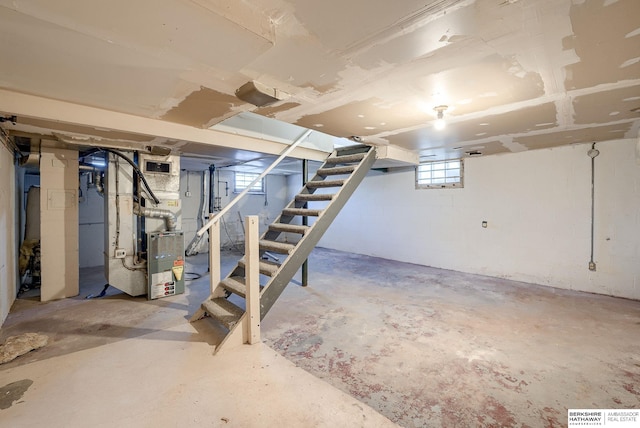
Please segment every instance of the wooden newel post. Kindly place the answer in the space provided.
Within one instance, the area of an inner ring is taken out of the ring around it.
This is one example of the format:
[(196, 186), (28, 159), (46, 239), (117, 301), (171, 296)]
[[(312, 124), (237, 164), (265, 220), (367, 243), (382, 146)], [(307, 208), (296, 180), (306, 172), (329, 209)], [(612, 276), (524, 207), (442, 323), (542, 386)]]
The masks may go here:
[[(220, 297), (224, 294), (219, 289), (216, 293), (216, 289), (220, 281), (221, 277), (220, 270), (221, 272), (220, 255), (220, 221), (212, 223), (209, 230), (209, 260), (210, 282), (210, 292), (212, 296)], [(214, 214), (210, 214), (211, 217)]]
[(247, 216), (245, 219), (245, 267), (246, 303), (246, 338), (245, 343), (253, 344), (261, 342), (260, 331), (260, 323), (261, 315), (260, 310), (259, 259), (259, 216)]

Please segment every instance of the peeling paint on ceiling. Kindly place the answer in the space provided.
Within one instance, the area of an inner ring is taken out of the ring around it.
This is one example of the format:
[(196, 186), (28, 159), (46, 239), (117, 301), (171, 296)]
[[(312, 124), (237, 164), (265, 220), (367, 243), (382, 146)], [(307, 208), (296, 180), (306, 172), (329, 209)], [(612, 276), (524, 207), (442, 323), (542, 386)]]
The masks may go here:
[(286, 102), (272, 106), (268, 106), (259, 108), (255, 110), (255, 113), (268, 117), (274, 117), (277, 113), (285, 111), (300, 106), (300, 103), (294, 102)]
[(612, 90), (604, 93), (590, 94), (576, 97), (574, 100), (574, 107), (576, 118), (574, 123), (581, 124), (598, 124), (616, 121), (626, 121), (636, 119), (640, 116), (638, 109), (640, 109), (640, 84), (635, 86)]
[(569, 47), (575, 51), (581, 62), (567, 66), (567, 80), (565, 84), (567, 89), (577, 89), (594, 86), (604, 83), (612, 83), (624, 80), (636, 80), (640, 75), (640, 64), (636, 60), (640, 54), (640, 34), (637, 33), (640, 27), (640, 4), (632, 0), (622, 0), (606, 5), (599, 1), (589, 1), (572, 5), (570, 15), (572, 26), (574, 33), (565, 43), (565, 47)]
[(544, 134), (533, 136), (518, 137), (517, 141), (530, 149), (549, 148), (564, 145), (595, 142), (627, 138), (626, 134), (630, 127), (630, 122), (624, 124), (600, 126), (562, 131), (551, 134)]
[(236, 107), (246, 104), (232, 95), (226, 94), (207, 88), (201, 87), (200, 90), (191, 93), (175, 107), (162, 116), (163, 120), (174, 122), (201, 128), (206, 128), (225, 119), (233, 115), (235, 111), (241, 111)]
[(391, 130), (395, 128), (405, 128), (424, 122), (428, 116), (418, 108), (417, 104), (400, 100), (390, 103), (378, 97), (361, 101), (355, 101), (318, 114), (304, 116), (295, 123), (310, 129), (320, 129), (324, 132), (343, 137), (358, 136), (368, 136)]
[(556, 111), (554, 103), (548, 103), (539, 106), (535, 106), (516, 111), (503, 113), (498, 115), (484, 116), (481, 122), (476, 120), (462, 121), (447, 124), (446, 132), (440, 132), (432, 127), (416, 129), (388, 137), (391, 143), (410, 150), (428, 150), (440, 148), (469, 147), (495, 139), (495, 135), (508, 135), (534, 133), (538, 133), (556, 126)]
[[(358, 136), (374, 144), (391, 144), (437, 158), (464, 156), (466, 152), (480, 146), (484, 155), (619, 138), (633, 138), (640, 127), (640, 0), (567, 0), (404, 0), (399, 2), (283, 0), (222, 0), (112, 1), (101, 5), (74, 0), (0, 0), (0, 58), (0, 89), (204, 129), (246, 111), (342, 137)], [(140, 137), (117, 129), (96, 129), (81, 122), (43, 120), (34, 104), (32, 114), (7, 127), (10, 132), (57, 133), (135, 143)], [(291, 95), (287, 100), (261, 109), (241, 102), (233, 95), (239, 86), (253, 80)], [(433, 129), (436, 105), (448, 105), (444, 115), (449, 125), (442, 132)], [(186, 132), (184, 140), (174, 146), (196, 150)], [(13, 114), (10, 107), (0, 113)], [(144, 138), (154, 135), (150, 128)], [(210, 145), (206, 152), (215, 155)]]

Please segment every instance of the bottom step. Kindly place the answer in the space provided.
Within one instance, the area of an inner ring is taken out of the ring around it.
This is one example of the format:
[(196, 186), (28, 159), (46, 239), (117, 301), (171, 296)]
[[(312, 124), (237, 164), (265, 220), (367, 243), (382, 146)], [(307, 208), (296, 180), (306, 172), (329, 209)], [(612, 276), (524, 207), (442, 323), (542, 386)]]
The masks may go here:
[(220, 321), (226, 328), (231, 329), (240, 319), (244, 313), (243, 309), (235, 305), (224, 298), (213, 298), (215, 299), (207, 300), (202, 303), (202, 309), (212, 317)]

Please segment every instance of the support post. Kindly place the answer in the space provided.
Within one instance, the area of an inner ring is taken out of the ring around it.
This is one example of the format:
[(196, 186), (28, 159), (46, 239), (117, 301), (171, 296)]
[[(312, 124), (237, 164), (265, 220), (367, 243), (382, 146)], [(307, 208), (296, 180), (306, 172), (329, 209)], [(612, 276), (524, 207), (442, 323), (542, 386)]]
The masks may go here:
[(252, 344), (259, 343), (261, 339), (260, 334), (260, 322), (261, 316), (260, 312), (259, 257), (259, 216), (247, 216), (245, 219), (245, 274), (246, 296), (246, 343)]
[[(57, 148), (55, 142), (43, 141), (40, 164), (41, 183), (40, 194), (40, 212), (41, 278), (41, 294), (40, 298), (42, 302), (75, 296), (79, 294), (79, 278), (78, 263), (79, 259), (78, 242), (78, 152), (73, 150)], [(7, 246), (14, 244), (6, 242)]]
[[(221, 274), (220, 249), (220, 221), (211, 224), (209, 231), (209, 262), (210, 284), (210, 292), (213, 297), (220, 297), (222, 296), (216, 296), (216, 289), (220, 281)], [(214, 215), (210, 213), (210, 217)]]
[[(301, 275), (302, 273), (301, 283), (304, 288), (308, 285), (308, 258), (302, 263), (302, 270)], [(302, 185), (305, 186), (308, 180), (308, 160), (303, 158), (302, 163)], [(306, 216), (302, 216), (302, 223), (304, 226), (308, 226), (308, 219)]]

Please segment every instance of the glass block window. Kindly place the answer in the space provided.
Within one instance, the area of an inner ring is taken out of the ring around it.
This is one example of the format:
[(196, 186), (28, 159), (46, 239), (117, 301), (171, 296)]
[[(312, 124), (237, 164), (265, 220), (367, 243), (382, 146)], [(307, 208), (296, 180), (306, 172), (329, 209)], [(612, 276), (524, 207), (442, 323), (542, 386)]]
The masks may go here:
[(447, 188), (459, 188), (463, 187), (463, 163), (462, 159), (432, 162), (424, 162), (419, 164), (416, 168), (416, 189)]
[[(246, 189), (260, 174), (254, 173), (234, 172), (234, 192), (239, 193)], [(251, 188), (250, 193), (264, 193), (264, 178), (255, 184)]]

